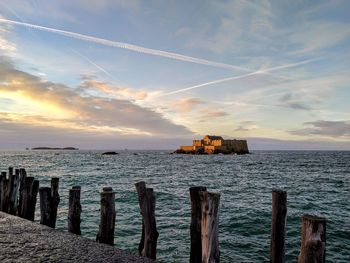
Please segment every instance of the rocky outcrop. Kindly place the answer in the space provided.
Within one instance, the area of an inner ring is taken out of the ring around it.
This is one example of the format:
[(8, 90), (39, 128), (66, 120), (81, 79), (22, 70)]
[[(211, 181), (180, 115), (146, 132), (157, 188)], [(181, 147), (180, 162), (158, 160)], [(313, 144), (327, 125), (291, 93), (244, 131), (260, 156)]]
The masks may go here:
[(112, 151), (108, 151), (110, 152), (105, 152), (101, 154), (103, 155), (118, 155), (119, 153)]

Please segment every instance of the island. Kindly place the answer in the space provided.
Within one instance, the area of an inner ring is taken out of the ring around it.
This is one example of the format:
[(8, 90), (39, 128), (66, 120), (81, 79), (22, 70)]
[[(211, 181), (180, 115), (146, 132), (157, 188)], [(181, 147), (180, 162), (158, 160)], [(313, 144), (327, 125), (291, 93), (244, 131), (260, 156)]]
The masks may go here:
[(66, 147), (62, 148), (58, 147), (33, 147), (35, 148), (31, 148), (31, 150), (79, 150), (79, 148), (71, 147)]
[(228, 139), (228, 140), (224, 139), (220, 136), (210, 135), (206, 135), (203, 139), (199, 140), (193, 140), (192, 146), (180, 146), (180, 149), (176, 150), (175, 153), (182, 154), (247, 154), (249, 153), (247, 141), (245, 140)]

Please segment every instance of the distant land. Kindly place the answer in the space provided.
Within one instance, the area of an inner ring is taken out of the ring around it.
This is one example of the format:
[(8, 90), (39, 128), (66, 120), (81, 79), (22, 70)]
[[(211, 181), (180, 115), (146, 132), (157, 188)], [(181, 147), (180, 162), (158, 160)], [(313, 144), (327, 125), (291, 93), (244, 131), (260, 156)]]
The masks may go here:
[(71, 147), (66, 147), (62, 148), (56, 147), (33, 147), (35, 148), (31, 148), (31, 150), (79, 150), (79, 148)]

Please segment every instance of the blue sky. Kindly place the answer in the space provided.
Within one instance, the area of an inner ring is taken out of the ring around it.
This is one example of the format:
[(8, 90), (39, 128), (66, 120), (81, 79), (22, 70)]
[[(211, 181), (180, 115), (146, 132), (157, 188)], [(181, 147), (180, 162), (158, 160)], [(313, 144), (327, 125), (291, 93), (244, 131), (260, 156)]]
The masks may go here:
[(234, 138), (248, 138), (252, 149), (350, 149), (349, 69), (350, 63), (350, 3), (346, 1), (191, 1), (83, 0), (73, 1), (14, 0), (0, 2), (0, 122), (1, 148), (20, 148), (40, 144), (59, 145), (73, 144), (82, 148), (172, 148), (206, 134), (216, 134)]

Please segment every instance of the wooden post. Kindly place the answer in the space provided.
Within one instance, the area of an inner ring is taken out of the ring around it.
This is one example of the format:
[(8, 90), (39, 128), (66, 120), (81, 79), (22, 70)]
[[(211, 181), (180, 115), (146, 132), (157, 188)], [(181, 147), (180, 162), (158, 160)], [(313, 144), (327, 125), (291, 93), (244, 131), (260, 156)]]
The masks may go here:
[(40, 198), (40, 202), (41, 218), (40, 223), (46, 225), (50, 227), (55, 228), (57, 215), (57, 211), (58, 205), (60, 200), (58, 192), (59, 182), (59, 178), (52, 178), (51, 181), (51, 188), (49, 187), (40, 187), (39, 190)]
[(29, 220), (34, 221), (35, 214), (35, 210), (37, 201), (37, 196), (39, 188), (39, 182), (38, 180), (34, 180), (31, 192), (30, 199), (27, 212), (25, 215), (25, 218)]
[(4, 177), (2, 177), (0, 188), (1, 188), (1, 211), (8, 213), (9, 201), (10, 190), (9, 185), (9, 179), (6, 178), (6, 172)]
[(157, 241), (159, 234), (156, 228), (155, 209), (155, 198), (154, 193), (152, 188), (146, 188), (145, 182), (140, 182), (135, 184), (138, 193), (139, 199), (139, 203), (142, 217), (143, 229), (143, 233), (139, 247), (139, 252), (141, 256), (147, 257), (152, 259), (156, 259)]
[(287, 193), (288, 192), (276, 189), (273, 189), (272, 194), (272, 221), (271, 228), (270, 251), (270, 263), (285, 263), (285, 245), (286, 225), (287, 203)]
[(112, 245), (114, 245), (114, 241), (115, 219), (116, 215), (115, 206), (115, 193), (114, 193), (112, 188), (110, 187), (104, 187), (101, 196), (100, 220), (99, 230), (96, 239), (98, 242), (107, 244)]
[(191, 243), (190, 259), (190, 263), (201, 263), (202, 261), (202, 254), (201, 231), (201, 211), (200, 192), (203, 191), (203, 192), (207, 190), (207, 189), (208, 188), (199, 186), (200, 187), (192, 187), (190, 188), (191, 210), (191, 223), (190, 227)]
[(9, 176), (13, 175), (13, 170), (14, 172), (13, 167), (10, 167), (8, 168), (9, 172)]
[(52, 227), (52, 224), (50, 219), (51, 213), (51, 188), (49, 187), (41, 187), (39, 188), (40, 202), (40, 209), (41, 215), (40, 224), (46, 225), (47, 226)]
[(144, 248), (144, 244), (145, 232), (143, 218), (142, 211), (143, 213), (143, 205), (146, 193), (146, 186), (145, 182), (142, 181), (135, 184), (135, 185), (138, 195), (139, 205), (140, 209), (140, 213), (142, 217), (142, 228), (141, 239), (138, 247), (139, 255), (142, 255), (142, 252)]
[(15, 174), (10, 175), (9, 178), (9, 198), (8, 213), (14, 215), (16, 215), (17, 211), (17, 199), (19, 184), (19, 175), (20, 171), (19, 169), (15, 169)]
[(200, 192), (201, 208), (202, 212), (201, 219), (202, 243), (202, 263), (218, 263), (220, 259), (219, 245), (218, 236), (218, 212), (219, 208), (220, 194), (207, 192)]
[(2, 209), (2, 202), (3, 194), (2, 194), (4, 190), (3, 187), (3, 181), (6, 180), (6, 172), (1, 172), (0, 177), (0, 211), (4, 211)]
[(18, 216), (23, 218), (27, 218), (26, 216), (28, 212), (28, 207), (31, 200), (31, 195), (34, 179), (34, 177), (25, 177), (24, 180), (23, 185), (21, 185), (20, 189), (18, 211)]
[[(26, 209), (23, 207), (27, 205), (24, 205), (24, 199), (27, 199), (28, 193), (27, 189), (27, 185), (31, 185), (30, 183), (26, 183), (26, 178), (27, 178), (26, 174), (25, 169), (21, 169), (20, 172), (20, 177), (19, 181), (20, 181), (19, 189), (18, 208), (17, 207), (18, 216), (24, 218), (24, 210)], [(32, 176), (33, 180), (35, 179)]]
[(55, 177), (51, 179), (51, 218), (52, 228), (55, 228), (57, 215), (58, 205), (60, 201), (59, 192), (58, 194), (59, 182), (59, 178)]
[(81, 221), (81, 205), (80, 201), (81, 187), (79, 186), (73, 186), (69, 191), (69, 202), (68, 223), (68, 231), (75, 234), (80, 235), (81, 235), (80, 225)]
[(310, 215), (303, 215), (302, 217), (301, 244), (301, 248), (300, 253), (298, 257), (298, 263), (315, 263), (313, 262), (321, 263), (325, 263), (326, 249), (326, 218), (318, 217)]

